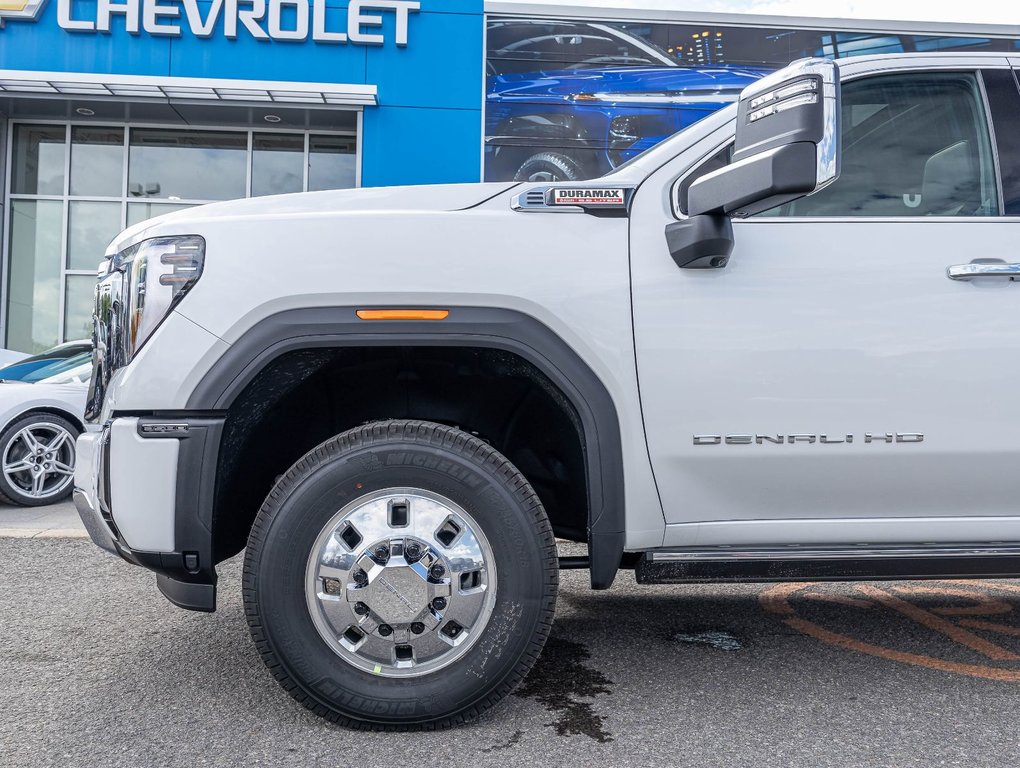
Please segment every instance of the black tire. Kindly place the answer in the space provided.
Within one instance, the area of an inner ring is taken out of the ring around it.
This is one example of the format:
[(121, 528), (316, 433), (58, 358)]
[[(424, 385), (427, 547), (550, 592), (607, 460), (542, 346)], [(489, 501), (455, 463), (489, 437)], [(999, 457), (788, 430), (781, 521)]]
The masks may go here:
[[(14, 420), (0, 435), (0, 460), (7, 456), (9, 447), (22, 430), (33, 425), (52, 425), (66, 431), (71, 439), (69, 454), (72, 468), (74, 459), (74, 442), (80, 431), (71, 421), (58, 415), (47, 413), (31, 413)], [(6, 471), (0, 471), (0, 502), (29, 507), (53, 504), (67, 499), (73, 491), (73, 481), (69, 482), (58, 491), (52, 494), (40, 497), (30, 495), (27, 490), (12, 480)], [(18, 477), (25, 477), (23, 473)]]
[(544, 152), (532, 156), (525, 161), (516, 172), (514, 177), (515, 181), (551, 182), (576, 181), (585, 178), (585, 174), (581, 165), (571, 157), (560, 153), (550, 152)]
[[(297, 701), (320, 716), (352, 728), (382, 730), (440, 729), (471, 720), (510, 693), (526, 676), (542, 651), (553, 622), (558, 585), (558, 563), (555, 542), (543, 505), (528, 482), (505, 457), (484, 442), (458, 429), (421, 421), (376, 422), (345, 432), (310, 451), (276, 483), (256, 518), (245, 555), (243, 585), (246, 615), (254, 642), (274, 677)], [(310, 552), (325, 524), (342, 508), (364, 495), (394, 487), (420, 488), (453, 500), (469, 513), (490, 542), (497, 572), (495, 606), (476, 643), (450, 665), (415, 678), (380, 677), (360, 669), (337, 656), (318, 633), (305, 600), (305, 572)]]

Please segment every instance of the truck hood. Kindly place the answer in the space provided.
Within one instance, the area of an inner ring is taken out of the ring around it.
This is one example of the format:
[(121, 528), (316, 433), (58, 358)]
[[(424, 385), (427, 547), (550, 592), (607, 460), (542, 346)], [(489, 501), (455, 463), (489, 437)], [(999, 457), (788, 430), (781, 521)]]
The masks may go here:
[(488, 99), (493, 100), (536, 100), (571, 101), (578, 104), (586, 103), (578, 95), (605, 94), (636, 94), (688, 96), (725, 94), (732, 96), (734, 101), (741, 90), (772, 71), (764, 68), (744, 67), (691, 68), (679, 67), (622, 67), (609, 69), (558, 70), (490, 76)]
[(373, 211), (443, 212), (461, 210), (472, 207), (516, 186), (518, 182), (486, 183), (368, 188), (292, 194), (242, 199), (202, 205), (157, 217), (133, 226), (120, 234), (107, 249), (107, 255), (112, 255), (137, 242), (151, 236), (171, 234), (167, 228), (179, 230), (175, 234), (182, 234), (190, 223), (217, 218), (248, 217), (272, 214), (277, 216), (291, 214), (304, 215), (322, 213)]

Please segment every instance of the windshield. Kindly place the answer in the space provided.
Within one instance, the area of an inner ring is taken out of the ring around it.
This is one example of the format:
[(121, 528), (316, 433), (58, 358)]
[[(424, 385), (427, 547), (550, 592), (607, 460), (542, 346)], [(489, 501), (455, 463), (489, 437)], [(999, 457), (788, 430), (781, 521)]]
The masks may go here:
[(13, 381), (24, 381), (41, 369), (54, 363), (68, 359), (85, 353), (89, 353), (91, 349), (91, 343), (86, 341), (76, 341), (63, 344), (36, 355), (19, 360), (0, 369), (0, 380)]
[(51, 362), (36, 369), (24, 376), (21, 380), (28, 383), (35, 383), (57, 378), (61, 381), (47, 381), (47, 383), (67, 383), (78, 378), (73, 374), (77, 368), (81, 368), (87, 365), (91, 366), (91, 351), (86, 351), (67, 358)]
[(88, 361), (80, 364), (75, 367), (40, 380), (35, 383), (44, 384), (87, 384), (91, 378), (92, 372), (92, 364), (90, 358)]

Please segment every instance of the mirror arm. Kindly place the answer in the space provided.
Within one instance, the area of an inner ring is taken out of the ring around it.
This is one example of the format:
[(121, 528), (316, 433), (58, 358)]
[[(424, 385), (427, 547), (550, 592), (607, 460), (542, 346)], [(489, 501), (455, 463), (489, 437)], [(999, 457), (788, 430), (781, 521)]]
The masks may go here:
[[(761, 152), (706, 175), (692, 184), (688, 194), (688, 208), (690, 215), (707, 214), (747, 214), (761, 211), (786, 201), (791, 196), (807, 194), (815, 189), (817, 182), (817, 147), (811, 142), (797, 142)], [(747, 210), (758, 202), (766, 205)]]
[(704, 214), (668, 224), (665, 230), (665, 235), (670, 253), (677, 266), (684, 269), (719, 269), (726, 266), (734, 245), (732, 226), (729, 218), (721, 215), (710, 215)]

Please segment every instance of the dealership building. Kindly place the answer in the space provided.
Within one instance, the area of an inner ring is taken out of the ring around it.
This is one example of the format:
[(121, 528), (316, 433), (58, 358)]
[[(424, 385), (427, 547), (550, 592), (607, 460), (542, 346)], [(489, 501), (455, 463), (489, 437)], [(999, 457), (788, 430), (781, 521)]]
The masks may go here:
[[(1016, 28), (801, 20), (727, 15), (602, 10), (477, 0), (0, 0), (0, 177), (2, 181), (0, 346), (30, 353), (89, 334), (94, 271), (108, 242), (124, 227), (183, 207), (246, 196), (399, 184), (466, 182), (508, 176), (537, 157), (578, 165), (563, 153), (530, 151), (536, 133), (509, 134), (518, 126), (546, 128), (541, 110), (519, 111), (498, 125), (485, 119), (493, 78), (503, 77), (501, 99), (517, 77), (535, 88), (535, 73), (583, 68), (589, 81), (618, 66), (671, 71), (686, 67), (780, 66), (802, 55), (845, 55), (902, 50), (991, 49), (1019, 53)], [(297, 243), (294, 254), (281, 254), (281, 263), (302, 258)], [(653, 95), (677, 105), (676, 93)], [(557, 108), (575, 98), (559, 94)], [(535, 103), (553, 99), (551, 87)], [(501, 157), (509, 170), (493, 171)]]

